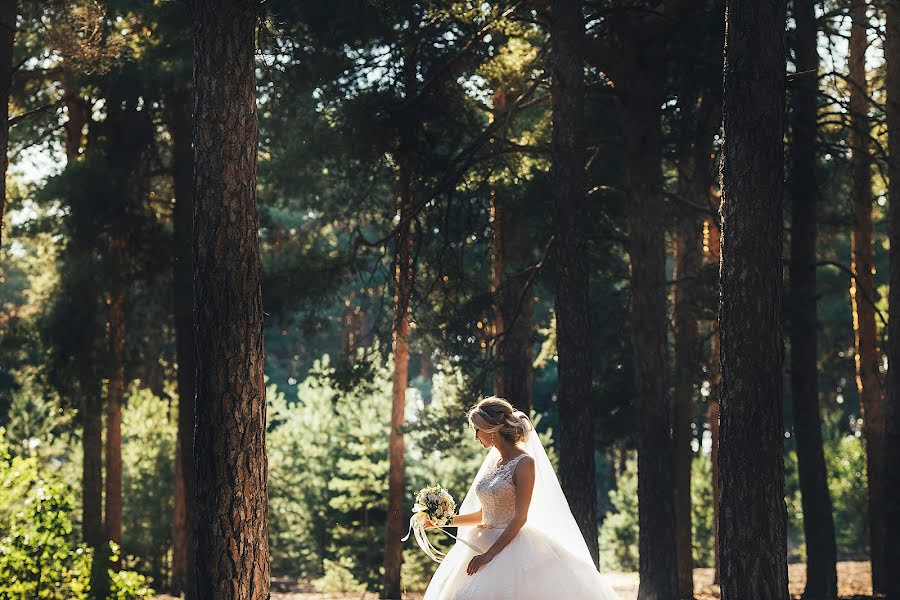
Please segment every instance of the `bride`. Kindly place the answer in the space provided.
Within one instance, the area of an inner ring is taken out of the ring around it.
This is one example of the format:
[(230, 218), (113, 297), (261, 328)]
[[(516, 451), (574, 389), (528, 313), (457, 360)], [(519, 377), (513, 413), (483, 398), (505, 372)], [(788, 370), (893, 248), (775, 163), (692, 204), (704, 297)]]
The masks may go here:
[(491, 448), (450, 527), (459, 527), (458, 536), (467, 543), (456, 543), (447, 554), (435, 573), (425, 593), (424, 600), (618, 600), (618, 596), (602, 578), (595, 567), (584, 539), (576, 523), (545, 451), (530, 421), (506, 400), (492, 397), (480, 401), (468, 412), (468, 420), (477, 440), (486, 448)]

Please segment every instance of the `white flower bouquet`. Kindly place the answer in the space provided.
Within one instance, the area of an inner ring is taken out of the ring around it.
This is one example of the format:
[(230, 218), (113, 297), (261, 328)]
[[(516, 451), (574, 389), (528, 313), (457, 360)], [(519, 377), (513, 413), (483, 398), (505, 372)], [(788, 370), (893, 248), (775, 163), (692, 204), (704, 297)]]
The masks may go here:
[(480, 552), (477, 548), (451, 534), (442, 528), (450, 525), (456, 513), (456, 503), (452, 496), (447, 489), (439, 485), (431, 485), (420, 490), (415, 497), (415, 502), (408, 532), (402, 541), (406, 541), (413, 532), (417, 542), (427, 556), (436, 562), (441, 562), (445, 554), (432, 545), (426, 534), (426, 524), (430, 522), (432, 526), (440, 528), (446, 534)]

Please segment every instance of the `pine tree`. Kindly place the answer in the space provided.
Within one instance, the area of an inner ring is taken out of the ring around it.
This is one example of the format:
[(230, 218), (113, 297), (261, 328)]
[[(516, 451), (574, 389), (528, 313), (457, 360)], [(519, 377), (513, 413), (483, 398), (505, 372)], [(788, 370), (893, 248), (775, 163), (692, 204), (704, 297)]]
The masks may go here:
[(256, 5), (238, 0), (219, 1), (199, 0), (191, 4), (194, 39), (194, 215), (193, 244), (195, 295), (194, 307), (197, 356), (196, 422), (194, 448), (197, 488), (194, 597), (201, 600), (228, 597), (261, 600), (269, 598), (269, 562), (267, 524), (267, 463), (265, 447), (266, 409), (263, 370), (263, 320), (256, 192), (257, 138), (255, 59)]
[(786, 520), (783, 492), (782, 363), (782, 221), (785, 54), (784, 44), (785, 4), (779, 0), (729, 0), (727, 4), (723, 109), (724, 140), (722, 170), (722, 244), (720, 320), (721, 356), (720, 494), (719, 529), (722, 598), (726, 600), (787, 599)]

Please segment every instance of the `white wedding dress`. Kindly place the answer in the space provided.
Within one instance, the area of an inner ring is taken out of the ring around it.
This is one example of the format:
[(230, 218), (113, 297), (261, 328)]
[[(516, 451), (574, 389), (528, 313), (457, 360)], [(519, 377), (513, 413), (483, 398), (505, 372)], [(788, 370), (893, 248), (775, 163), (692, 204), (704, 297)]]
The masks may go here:
[[(434, 575), (424, 595), (424, 600), (619, 600), (618, 596), (596, 569), (543, 449), (532, 429), (525, 449), (535, 452), (536, 482), (528, 520), (511, 541), (488, 563), (471, 576), (466, 573), (467, 565), (477, 553), (464, 543), (457, 542), (446, 555)], [(485, 553), (514, 517), (516, 492), (513, 474), (524, 453), (499, 466), (499, 452), (492, 448), (460, 510), (460, 514), (482, 510), (482, 525), (477, 527), (459, 527), (459, 537)], [(554, 514), (542, 514), (541, 510), (553, 510)], [(553, 535), (558, 530), (560, 537)]]

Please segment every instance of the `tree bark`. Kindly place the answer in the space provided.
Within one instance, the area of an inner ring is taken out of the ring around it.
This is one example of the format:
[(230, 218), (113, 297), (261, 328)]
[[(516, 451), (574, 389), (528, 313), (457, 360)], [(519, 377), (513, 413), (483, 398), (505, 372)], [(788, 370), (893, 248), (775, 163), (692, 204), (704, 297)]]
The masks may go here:
[(780, 0), (727, 0), (723, 117), (724, 135), (722, 170), (722, 243), (720, 317), (721, 352), (720, 435), (720, 507), (719, 522), (721, 573), (722, 600), (787, 600), (786, 511), (784, 502), (782, 350), (782, 225), (785, 52), (784, 48), (785, 4)]
[(796, 21), (796, 37), (795, 50), (797, 72), (808, 73), (793, 80), (792, 101), (791, 255), (790, 270), (791, 293), (790, 314), (791, 371), (790, 376), (797, 457), (807, 555), (807, 574), (805, 598), (835, 598), (837, 593), (836, 552), (831, 498), (829, 494), (824, 456), (818, 395), (817, 357), (816, 254), (817, 216), (816, 137), (818, 78), (817, 30), (813, 0), (794, 0), (794, 17)]
[[(885, 84), (887, 95), (885, 114), (888, 133), (888, 179), (890, 252), (889, 292), (888, 355), (887, 390), (885, 412), (885, 451), (887, 456), (900, 457), (900, 368), (895, 367), (900, 364), (900, 317), (894, 319), (894, 315), (900, 315), (900, 7), (897, 2), (887, 2), (885, 6), (886, 18), (885, 54), (886, 68)], [(885, 532), (885, 564), (893, 566), (887, 570), (884, 587), (888, 600), (900, 600), (900, 569), (894, 567), (900, 563), (900, 460), (886, 460), (884, 495), (886, 501), (884, 526)]]
[(872, 211), (873, 194), (870, 151), (869, 102), (865, 55), (868, 44), (867, 3), (863, 0), (851, 0), (851, 28), (849, 55), (851, 177), (851, 188), (854, 223), (852, 234), (852, 270), (855, 276), (851, 280), (850, 294), (854, 313), (856, 383), (860, 396), (860, 407), (866, 446), (869, 504), (870, 555), (874, 591), (884, 591), (886, 574), (884, 558), (885, 542), (884, 515), (885, 497), (884, 401), (880, 378), (879, 367), (881, 363), (874, 303), (876, 298)]
[(551, 144), (556, 256), (556, 300), (558, 369), (559, 375), (560, 462), (559, 466), (561, 483), (595, 563), (599, 560), (593, 420), (592, 368), (590, 334), (589, 272), (587, 263), (586, 214), (584, 115), (584, 17), (580, 0), (554, 0), (551, 4), (552, 15), (550, 27), (552, 128)]
[(2, 248), (2, 240), (7, 192), (5, 180), (9, 162), (8, 157), (9, 134), (8, 117), (12, 75), (14, 63), (14, 47), (18, 9), (16, 0), (1, 0), (0, 5), (0, 103), (0, 160), (0, 248)]
[(267, 522), (266, 400), (264, 379), (263, 312), (260, 284), (260, 262), (256, 184), (258, 129), (255, 96), (255, 40), (257, 6), (242, 0), (196, 0), (191, 4), (194, 46), (194, 176), (193, 251), (195, 334), (197, 355), (194, 460), (197, 477), (193, 596), (200, 600), (267, 600), (270, 582)]
[[(111, 370), (107, 388), (106, 421), (106, 441), (105, 515), (106, 539), (122, 545), (122, 479), (123, 475), (122, 454), (122, 408), (125, 392), (125, 245), (125, 241), (120, 231), (111, 236), (109, 248), (113, 265), (113, 269), (108, 306), (108, 336)], [(116, 560), (113, 567), (118, 568), (120, 561)]]
[(168, 125), (173, 145), (173, 182), (175, 199), (174, 214), (174, 320), (176, 343), (178, 414), (175, 466), (175, 485), (173, 529), (172, 592), (176, 594), (191, 592), (190, 579), (193, 573), (192, 558), (192, 524), (195, 517), (196, 477), (193, 461), (193, 437), (195, 418), (195, 376), (196, 366), (193, 324), (192, 224), (193, 212), (192, 180), (193, 174), (193, 152), (191, 142), (191, 96), (188, 90), (177, 90), (168, 97)]
[(492, 282), (494, 301), (494, 334), (497, 338), (495, 352), (494, 394), (508, 400), (518, 409), (529, 415), (532, 409), (533, 381), (533, 351), (531, 339), (533, 331), (533, 287), (523, 272), (528, 265), (527, 239), (524, 220), (514, 216), (510, 200), (492, 190), (491, 197), (492, 264)]
[(640, 584), (639, 595), (640, 600), (677, 597), (677, 567), (675, 541), (674, 483), (670, 458), (673, 454), (670, 414), (670, 400), (667, 389), (667, 319), (665, 255), (664, 199), (662, 192), (662, 145), (660, 121), (664, 76), (664, 44), (661, 39), (629, 40), (623, 45), (624, 67), (628, 75), (619, 84), (624, 147), (624, 167), (626, 187), (629, 195), (627, 213), (631, 267), (632, 341), (635, 367), (638, 467)]
[(404, 143), (399, 173), (398, 215), (401, 223), (406, 223), (396, 234), (396, 253), (393, 340), (392, 406), (389, 441), (390, 468), (389, 472), (388, 511), (385, 544), (385, 571), (382, 598), (401, 598), (402, 537), (404, 533), (405, 517), (405, 470), (404, 437), (402, 430), (404, 423), (406, 393), (409, 383), (409, 314), (414, 274), (413, 257), (413, 243), (410, 219), (413, 208), (412, 180), (414, 168), (414, 158), (411, 139), (407, 139)]

